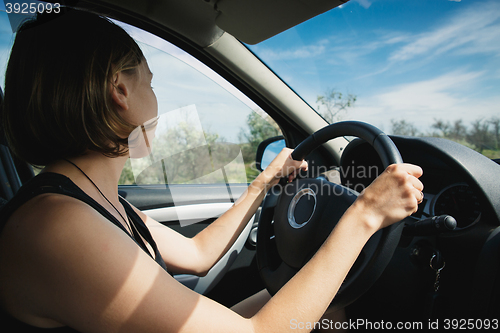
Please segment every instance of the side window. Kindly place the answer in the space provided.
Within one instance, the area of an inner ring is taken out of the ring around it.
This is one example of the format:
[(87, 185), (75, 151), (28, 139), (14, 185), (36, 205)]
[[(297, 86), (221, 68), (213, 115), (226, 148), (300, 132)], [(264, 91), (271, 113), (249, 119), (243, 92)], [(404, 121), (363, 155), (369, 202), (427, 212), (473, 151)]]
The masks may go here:
[(155, 36), (136, 28), (119, 23), (137, 40), (143, 51), (153, 75), (152, 85), (158, 101), (158, 117), (136, 129), (129, 138), (131, 157), (127, 163), (120, 180), (121, 185), (134, 184), (140, 185), (157, 184), (202, 184), (225, 183), (246, 183), (252, 181), (258, 174), (255, 164), (255, 155), (258, 144), (264, 139), (281, 134), (278, 125), (252, 101), (211, 69), (179, 48)]
[(3, 2), (0, 2), (0, 86), (2, 89), (4, 88), (5, 74), (6, 67), (9, 57), (14, 38), (13, 29), (10, 23), (8, 14), (4, 10), (3, 6), (4, 6)]

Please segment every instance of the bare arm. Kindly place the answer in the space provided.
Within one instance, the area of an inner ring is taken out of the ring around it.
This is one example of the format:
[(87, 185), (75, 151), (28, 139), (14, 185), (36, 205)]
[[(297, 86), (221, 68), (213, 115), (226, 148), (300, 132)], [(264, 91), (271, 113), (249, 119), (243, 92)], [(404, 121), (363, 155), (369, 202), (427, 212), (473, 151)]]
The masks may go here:
[(296, 170), (307, 167), (307, 163), (290, 160), (291, 149), (284, 149), (267, 169), (256, 178), (233, 206), (219, 218), (191, 239), (186, 238), (170, 229), (164, 227), (159, 223), (141, 213), (147, 224), (167, 264), (174, 272), (204, 275), (225, 253), (232, 245), (260, 205), (268, 189), (279, 181), (282, 176), (291, 175), (290, 179), (294, 177)]
[(366, 242), (376, 231), (393, 223), (401, 220), (418, 209), (418, 200), (421, 196), (422, 184), (417, 178), (421, 176), (422, 170), (418, 167), (411, 165), (391, 165), (370, 187), (366, 189), (353, 205), (348, 209), (325, 242), (313, 257), (252, 319), (256, 331), (284, 331), (283, 326), (290, 328), (290, 321), (294, 319), (298, 322), (313, 322), (318, 321), (334, 297), (347, 274)]

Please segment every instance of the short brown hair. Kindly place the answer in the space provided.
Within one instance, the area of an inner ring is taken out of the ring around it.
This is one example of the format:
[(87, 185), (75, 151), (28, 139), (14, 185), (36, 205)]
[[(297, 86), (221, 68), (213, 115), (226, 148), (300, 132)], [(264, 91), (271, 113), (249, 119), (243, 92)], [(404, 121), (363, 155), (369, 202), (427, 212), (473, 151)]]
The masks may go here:
[(2, 122), (9, 145), (15, 155), (33, 165), (47, 165), (59, 159), (80, 156), (88, 150), (97, 151), (112, 157), (127, 155), (127, 137), (137, 124), (129, 124), (116, 111), (111, 98), (110, 86), (114, 75), (121, 71), (133, 74), (144, 57), (137, 43), (121, 28), (108, 19), (89, 12), (78, 10), (68, 10), (63, 13), (55, 14), (38, 14), (36, 18), (23, 24), (18, 30), (8, 64), (5, 79), (5, 93), (2, 115)]

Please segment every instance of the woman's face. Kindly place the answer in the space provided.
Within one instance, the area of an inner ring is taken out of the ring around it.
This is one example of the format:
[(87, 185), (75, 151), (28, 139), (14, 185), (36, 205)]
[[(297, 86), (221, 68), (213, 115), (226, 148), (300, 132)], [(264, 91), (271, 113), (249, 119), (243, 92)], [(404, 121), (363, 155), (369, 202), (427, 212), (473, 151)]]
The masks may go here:
[(158, 106), (156, 97), (152, 87), (151, 88), (151, 83), (153, 75), (148, 66), (147, 61), (143, 59), (135, 74), (130, 76), (129, 93), (129, 108), (126, 113), (126, 120), (133, 124), (135, 124), (139, 126), (152, 119), (158, 117)]
[(156, 123), (156, 119), (158, 115), (158, 110), (157, 99), (151, 86), (152, 74), (144, 58), (135, 74), (130, 76), (129, 91), (129, 108), (125, 112), (125, 118), (128, 122), (139, 125), (129, 136), (129, 153), (131, 158), (140, 158), (151, 154), (151, 143), (155, 135)]

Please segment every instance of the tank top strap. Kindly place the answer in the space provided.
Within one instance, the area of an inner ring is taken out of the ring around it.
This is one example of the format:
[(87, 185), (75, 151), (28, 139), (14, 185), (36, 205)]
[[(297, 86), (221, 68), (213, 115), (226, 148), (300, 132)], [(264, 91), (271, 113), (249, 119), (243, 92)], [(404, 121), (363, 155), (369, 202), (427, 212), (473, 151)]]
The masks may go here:
[[(125, 209), (130, 222), (133, 226), (132, 229), (134, 233), (134, 237), (142, 241), (139, 235), (143, 237), (149, 244), (152, 248), (155, 254), (154, 260), (163, 268), (167, 271), (167, 268), (155, 241), (154, 240), (149, 230), (143, 221), (140, 217), (125, 199), (119, 197), (120, 201)], [(145, 251), (149, 253), (146, 247)]]

